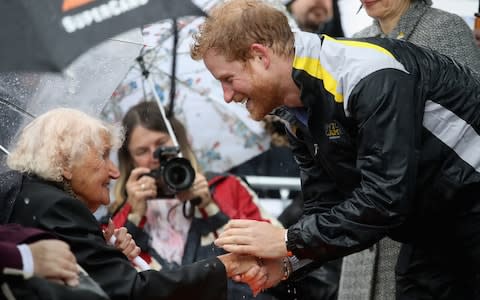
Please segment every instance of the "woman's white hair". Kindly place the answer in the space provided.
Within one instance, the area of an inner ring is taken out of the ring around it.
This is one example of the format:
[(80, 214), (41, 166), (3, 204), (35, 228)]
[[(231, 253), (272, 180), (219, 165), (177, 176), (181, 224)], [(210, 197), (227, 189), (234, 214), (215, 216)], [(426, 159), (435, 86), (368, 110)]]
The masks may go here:
[(105, 142), (109, 143), (113, 151), (118, 149), (123, 141), (123, 130), (121, 126), (107, 123), (74, 109), (58, 108), (47, 112), (37, 117), (22, 130), (12, 152), (7, 159), (7, 164), (11, 169), (26, 173), (33, 174), (47, 180), (59, 182), (63, 181), (63, 169), (70, 169), (73, 164), (77, 165), (82, 163), (83, 155), (87, 153), (90, 148), (99, 151), (100, 158), (103, 154)]

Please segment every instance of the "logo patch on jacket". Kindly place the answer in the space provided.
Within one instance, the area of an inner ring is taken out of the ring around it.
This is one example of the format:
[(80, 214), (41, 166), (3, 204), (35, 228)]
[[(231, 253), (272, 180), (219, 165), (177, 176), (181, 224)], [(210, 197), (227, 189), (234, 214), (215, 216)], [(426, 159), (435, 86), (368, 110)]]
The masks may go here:
[(333, 121), (325, 125), (325, 135), (331, 140), (335, 139), (339, 139), (343, 134), (343, 130), (340, 126), (336, 121)]

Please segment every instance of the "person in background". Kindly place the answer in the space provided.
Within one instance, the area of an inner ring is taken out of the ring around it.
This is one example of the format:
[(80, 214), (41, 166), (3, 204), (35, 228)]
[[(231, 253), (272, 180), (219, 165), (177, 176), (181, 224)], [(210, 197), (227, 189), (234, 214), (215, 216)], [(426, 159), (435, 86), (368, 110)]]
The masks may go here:
[[(238, 218), (265, 221), (281, 226), (276, 220), (264, 212), (259, 205), (256, 194), (238, 177), (227, 174), (202, 173), (188, 141), (187, 134), (182, 124), (174, 116), (169, 119), (182, 154), (191, 164), (195, 172), (195, 179), (190, 188), (173, 194), (168, 192), (161, 183), (163, 179), (144, 175), (162, 167), (159, 158), (154, 156), (154, 152), (160, 147), (172, 147), (173, 143), (165, 121), (157, 103), (153, 101), (144, 101), (130, 108), (125, 115), (122, 122), (125, 132), (125, 140), (118, 152), (120, 175), (114, 187), (115, 200), (108, 209), (116, 226), (126, 226), (142, 249), (142, 257), (157, 269), (175, 269), (182, 265), (188, 264), (223, 253), (222, 249), (216, 247), (213, 242), (230, 218)], [(228, 299), (248, 299), (254, 295), (245, 285), (229, 281)], [(263, 292), (254, 299), (270, 299)], [(196, 200), (196, 204), (191, 203)]]
[(333, 37), (343, 37), (344, 35), (341, 22), (341, 18), (337, 0), (291, 0), (286, 5), (288, 10), (292, 15), (301, 30), (319, 34), (326, 34)]
[(293, 33), (284, 14), (262, 1), (248, 0), (231, 0), (215, 8), (201, 26), (191, 50), (192, 58), (202, 61), (222, 86), (226, 103), (243, 103), (254, 120), (260, 120), (270, 113), (280, 116), (288, 126), (290, 143), (301, 172), (304, 213), (301, 219), (286, 230), (253, 220), (231, 220), (215, 243), (231, 253), (243, 253), (285, 261), (286, 272), (270, 269), (268, 283), (273, 284), (292, 275), (296, 277), (328, 261), (366, 249), (386, 236), (411, 246), (412, 251), (407, 260), (398, 262), (397, 268), (412, 280), (409, 289), (398, 288), (397, 299), (478, 299), (480, 256), (479, 203), (476, 196), (480, 191), (480, 153), (477, 146), (480, 141), (480, 84), (471, 69), (437, 52), (400, 40), (380, 38), (356, 39), (339, 39), (303, 32)]
[(475, 44), (475, 40), (472, 34), (472, 30), (460, 16), (432, 7), (432, 0), (381, 0), (375, 1), (359, 0), (368, 15), (374, 19), (372, 24), (354, 35), (354, 37), (385, 37), (403, 40), (431, 49), (448, 56), (471, 69), (477, 73), (480, 73), (480, 49)]
[(7, 161), (10, 171), (21, 175), (21, 185), (7, 183), (9, 188), (5, 197), (0, 197), (1, 201), (13, 202), (13, 207), (7, 221), (51, 232), (69, 245), (79, 264), (100, 286), (112, 300), (121, 299), (225, 299), (226, 295), (227, 278), (243, 274), (242, 280), (250, 282), (254, 291), (260, 290), (252, 279), (265, 280), (265, 275), (256, 257), (227, 254), (200, 261), (175, 270), (137, 272), (124, 254), (106, 242), (99, 223), (92, 214), (100, 205), (108, 205), (110, 201), (110, 181), (119, 177), (119, 171), (110, 159), (110, 151), (119, 147), (123, 141), (122, 128), (117, 125), (108, 124), (74, 109), (59, 108), (47, 112), (37, 117), (22, 130)]
[(479, 47), (480, 49), (480, 28), (475, 28), (474, 30), (474, 34), (475, 40), (477, 47)]
[[(480, 80), (480, 49), (475, 46), (472, 37), (472, 31), (461, 17), (445, 11), (431, 7), (432, 1), (416, 0), (393, 0), (365, 1), (361, 0), (362, 5), (368, 15), (374, 19), (372, 25), (353, 35), (358, 38), (367, 37), (385, 37), (403, 40), (437, 51), (452, 58), (476, 72), (477, 76)], [(400, 249), (400, 244), (386, 237), (373, 247), (347, 257), (343, 261), (339, 299), (392, 299), (395, 294), (395, 265)], [(409, 253), (405, 245), (403, 253)]]

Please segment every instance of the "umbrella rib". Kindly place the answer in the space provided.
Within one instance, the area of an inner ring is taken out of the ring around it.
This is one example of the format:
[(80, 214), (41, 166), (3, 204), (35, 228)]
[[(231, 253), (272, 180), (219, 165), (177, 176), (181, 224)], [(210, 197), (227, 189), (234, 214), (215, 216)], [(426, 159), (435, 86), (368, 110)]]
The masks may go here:
[(32, 119), (36, 117), (36, 116), (27, 111), (19, 106), (8, 101), (2, 98), (0, 98), (0, 103), (1, 103), (15, 110), (28, 116), (32, 118)]

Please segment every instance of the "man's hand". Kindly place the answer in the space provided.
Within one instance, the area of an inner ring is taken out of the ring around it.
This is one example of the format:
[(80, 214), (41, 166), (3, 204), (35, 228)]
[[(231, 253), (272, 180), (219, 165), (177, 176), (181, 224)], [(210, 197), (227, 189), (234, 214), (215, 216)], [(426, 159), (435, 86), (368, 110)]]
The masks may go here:
[(231, 220), (225, 227), (224, 232), (220, 234), (219, 238), (215, 241), (215, 245), (222, 248), (228, 252), (240, 254), (248, 254), (259, 257), (266, 258), (277, 258), (287, 256), (287, 251), (284, 238), (285, 229), (277, 227), (269, 223), (250, 220)]
[(79, 271), (77, 267), (76, 258), (70, 250), (69, 244), (59, 240), (41, 240), (28, 245), (32, 253), (34, 266), (34, 275), (58, 282), (64, 283), (70, 286), (75, 286), (79, 284)]

